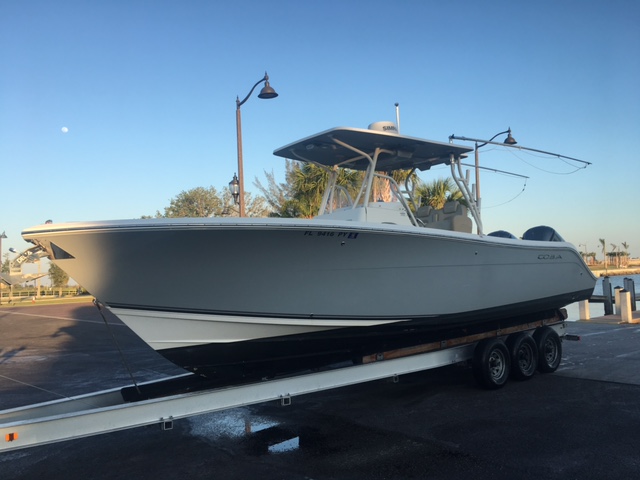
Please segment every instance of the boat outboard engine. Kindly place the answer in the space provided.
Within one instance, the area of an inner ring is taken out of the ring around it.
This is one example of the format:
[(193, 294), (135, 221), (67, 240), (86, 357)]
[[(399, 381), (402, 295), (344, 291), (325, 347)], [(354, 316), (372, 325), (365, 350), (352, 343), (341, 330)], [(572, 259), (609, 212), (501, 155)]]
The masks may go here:
[(516, 239), (518, 238), (509, 232), (503, 230), (499, 230), (489, 233), (488, 236), (504, 238)]
[(528, 229), (523, 235), (522, 239), (525, 240), (541, 241), (545, 241), (566, 242), (553, 228), (546, 226), (539, 226)]

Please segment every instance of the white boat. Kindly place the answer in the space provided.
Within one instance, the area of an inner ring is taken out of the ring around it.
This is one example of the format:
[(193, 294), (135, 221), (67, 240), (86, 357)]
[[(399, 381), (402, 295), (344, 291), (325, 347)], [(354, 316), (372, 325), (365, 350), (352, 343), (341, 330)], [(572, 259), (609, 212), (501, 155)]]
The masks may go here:
[[(382, 124), (390, 130), (334, 128), (275, 150), (274, 155), (327, 167), (330, 176), (318, 217), (311, 219), (257, 218), (206, 218), (150, 219), (53, 224), (31, 227), (22, 232), (24, 239), (43, 248), (54, 262), (98, 299), (154, 349), (178, 365), (205, 376), (264, 376), (341, 361), (450, 335), (456, 329), (473, 329), (539, 319), (570, 303), (589, 298), (596, 281), (577, 250), (549, 227), (532, 228), (519, 239), (504, 232), (486, 235), (482, 231), (481, 215), (459, 162), (471, 148), (399, 135), (391, 125)], [(386, 172), (399, 169), (427, 170), (437, 164), (450, 164), (452, 175), (465, 196), (465, 202), (452, 202), (439, 211), (417, 205), (406, 185), (404, 191)], [(365, 171), (363, 184), (354, 199), (336, 182), (339, 168)], [(374, 178), (383, 178), (390, 186), (393, 201), (381, 202), (372, 197)]]

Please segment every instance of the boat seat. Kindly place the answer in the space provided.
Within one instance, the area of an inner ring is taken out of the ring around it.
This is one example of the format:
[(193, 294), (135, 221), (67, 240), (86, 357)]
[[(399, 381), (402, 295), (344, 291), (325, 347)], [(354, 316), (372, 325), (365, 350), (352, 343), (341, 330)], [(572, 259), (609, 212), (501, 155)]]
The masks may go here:
[(426, 205), (418, 208), (416, 212), (415, 217), (420, 220), (424, 223), (428, 223), (433, 220), (432, 219), (432, 215), (433, 209), (430, 205)]
[(431, 214), (432, 221), (427, 222), (427, 227), (455, 231), (460, 232), (471, 233), (473, 226), (472, 221), (468, 216), (468, 208), (457, 201), (449, 201), (451, 202), (446, 202), (442, 209), (433, 211)]
[(443, 209), (443, 213), (446, 214), (454, 214), (458, 211), (460, 207), (462, 207), (458, 201), (449, 201), (444, 204)]

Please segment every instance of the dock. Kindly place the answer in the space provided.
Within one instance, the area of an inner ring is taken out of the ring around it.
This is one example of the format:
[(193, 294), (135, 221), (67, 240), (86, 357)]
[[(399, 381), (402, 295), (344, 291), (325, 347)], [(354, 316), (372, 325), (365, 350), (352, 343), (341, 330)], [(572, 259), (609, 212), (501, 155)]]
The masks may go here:
[(640, 311), (632, 311), (631, 314), (632, 322), (623, 321), (622, 314), (616, 314), (600, 316), (588, 319), (578, 321), (583, 322), (606, 324), (612, 325), (625, 324), (633, 324), (637, 323), (640, 324)]

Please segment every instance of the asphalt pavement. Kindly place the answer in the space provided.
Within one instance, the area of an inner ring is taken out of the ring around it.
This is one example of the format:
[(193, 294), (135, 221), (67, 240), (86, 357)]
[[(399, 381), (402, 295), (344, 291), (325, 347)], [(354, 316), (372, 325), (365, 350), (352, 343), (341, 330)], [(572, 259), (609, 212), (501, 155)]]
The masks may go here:
[[(454, 366), (399, 377), (400, 382), (380, 381), (296, 397), (288, 407), (268, 403), (175, 421), (173, 430), (162, 431), (159, 426), (144, 427), (0, 454), (1, 478), (20, 479), (44, 478), (139, 479), (322, 479), (605, 479), (636, 478), (640, 467), (640, 325), (593, 321), (568, 323), (568, 333), (582, 337), (580, 341), (563, 342), (563, 361), (558, 371), (522, 382), (512, 381), (500, 390), (488, 391), (478, 388), (468, 367)], [(183, 372), (159, 356), (109, 313), (109, 329), (91, 303), (0, 309), (0, 410), (131, 384), (129, 374), (120, 357), (120, 349), (137, 381), (152, 380)]]

